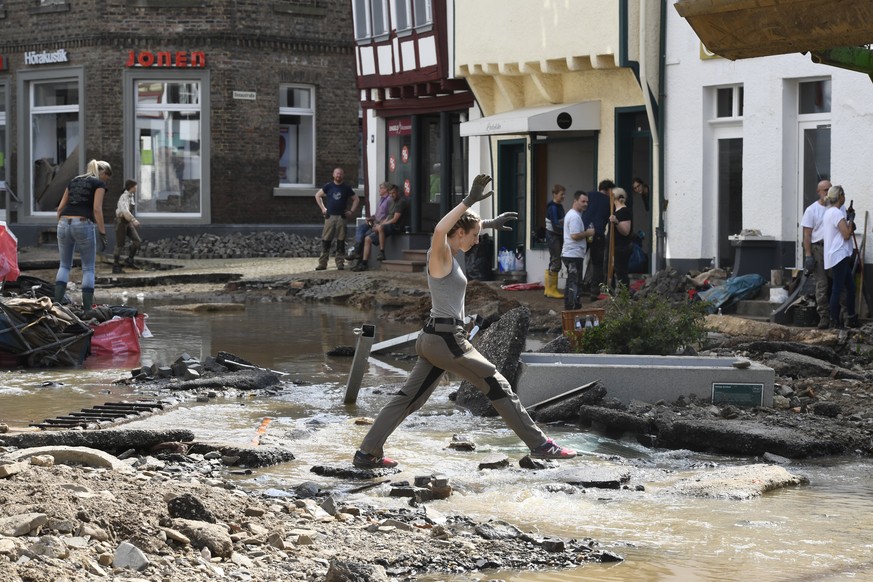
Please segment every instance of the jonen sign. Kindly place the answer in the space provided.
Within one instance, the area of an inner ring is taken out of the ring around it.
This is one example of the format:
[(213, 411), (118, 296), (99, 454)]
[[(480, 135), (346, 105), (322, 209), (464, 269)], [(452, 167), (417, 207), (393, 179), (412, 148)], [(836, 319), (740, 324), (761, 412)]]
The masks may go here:
[(130, 50), (125, 66), (130, 67), (138, 67), (185, 68), (204, 68), (206, 65), (206, 60), (205, 53), (201, 51), (136, 51)]

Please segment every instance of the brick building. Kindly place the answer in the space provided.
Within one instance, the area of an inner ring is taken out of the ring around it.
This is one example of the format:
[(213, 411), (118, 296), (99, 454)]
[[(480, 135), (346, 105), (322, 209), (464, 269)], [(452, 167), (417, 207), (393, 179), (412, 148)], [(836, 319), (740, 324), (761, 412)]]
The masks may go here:
[(0, 189), (5, 189), (3, 214), (24, 245), (53, 238), (55, 209), (69, 179), (82, 172), (92, 158), (108, 160), (115, 171), (103, 209), (108, 223), (126, 178), (139, 181), (137, 211), (152, 238), (186, 232), (297, 228), (317, 232), (322, 220), (312, 196), (340, 165), (351, 185), (358, 186), (360, 170), (360, 117), (356, 90), (351, 9), (347, 0), (291, 0), (271, 2), (232, 2), (223, 0), (0, 0)]

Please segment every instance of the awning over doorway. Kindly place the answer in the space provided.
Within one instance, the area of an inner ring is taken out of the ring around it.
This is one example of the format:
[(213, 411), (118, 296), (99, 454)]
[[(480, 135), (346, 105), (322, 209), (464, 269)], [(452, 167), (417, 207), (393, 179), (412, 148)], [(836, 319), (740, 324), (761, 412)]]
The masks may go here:
[(460, 124), (460, 136), (512, 134), (522, 134), (540, 132), (600, 131), (600, 101), (590, 101), (581, 103), (543, 106), (518, 109), (485, 117)]

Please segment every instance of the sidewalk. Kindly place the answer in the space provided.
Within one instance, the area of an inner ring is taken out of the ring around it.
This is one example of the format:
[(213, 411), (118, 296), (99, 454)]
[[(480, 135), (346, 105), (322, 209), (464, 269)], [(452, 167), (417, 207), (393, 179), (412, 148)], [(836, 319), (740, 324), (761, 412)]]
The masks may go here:
[[(96, 269), (96, 275), (98, 279), (140, 280), (150, 278), (164, 277), (171, 273), (175, 275), (213, 275), (217, 273), (239, 275), (242, 280), (276, 277), (315, 270), (318, 258), (285, 258), (277, 257), (222, 259), (199, 259), (193, 260), (157, 258), (136, 258), (137, 263), (141, 263), (145, 268), (141, 270), (125, 268), (123, 274), (111, 274), (113, 255), (104, 253), (98, 253)], [(22, 273), (31, 275), (35, 271), (43, 272), (50, 271), (56, 272), (59, 258), (57, 248), (41, 245), (40, 247), (23, 247), (19, 249), (19, 267)], [(78, 270), (78, 257), (74, 255), (74, 272)], [(49, 279), (54, 279), (54, 273)]]
[[(112, 274), (113, 255), (102, 253), (97, 256), (95, 279), (95, 299), (99, 302), (109, 302), (117, 300), (116, 296), (125, 291), (132, 295), (142, 291), (150, 296), (191, 297), (206, 294), (225, 294), (228, 282), (280, 281), (285, 277), (314, 271), (318, 259), (314, 257), (300, 258), (276, 258), (200, 259), (196, 260), (153, 258), (136, 259), (144, 268), (140, 270), (126, 268), (123, 274)], [(39, 278), (54, 283), (59, 261), (57, 247), (46, 246), (20, 247), (18, 259), (21, 274)], [(81, 269), (78, 257), (74, 256), (74, 264), (70, 280), (74, 289), (78, 289), (81, 282)], [(318, 274), (330, 277), (343, 274), (331, 268)]]

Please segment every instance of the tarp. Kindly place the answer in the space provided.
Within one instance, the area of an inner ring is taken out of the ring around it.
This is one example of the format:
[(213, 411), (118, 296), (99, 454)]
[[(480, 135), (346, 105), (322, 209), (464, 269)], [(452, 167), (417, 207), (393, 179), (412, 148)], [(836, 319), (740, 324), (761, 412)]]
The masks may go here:
[(13, 281), (17, 280), (20, 273), (17, 259), (18, 253), (17, 242), (17, 238), (9, 229), (4, 221), (0, 221), (0, 281)]
[(107, 321), (91, 325), (94, 332), (91, 341), (91, 353), (95, 355), (135, 353), (140, 353), (140, 346), (139, 339), (145, 329), (144, 314), (138, 314), (134, 317), (123, 317), (117, 316)]
[(755, 274), (741, 275), (743, 276), (732, 277), (726, 280), (723, 285), (717, 286), (698, 293), (698, 295), (701, 299), (710, 303), (709, 312), (714, 313), (720, 308), (728, 307), (741, 300), (753, 297), (757, 294), (765, 283), (765, 279), (761, 275)]
[(691, 26), (709, 51), (732, 60), (771, 55), (817, 51), (839, 47), (859, 46), (873, 43), (873, 3), (869, 0), (679, 0), (674, 3), (675, 9)]

